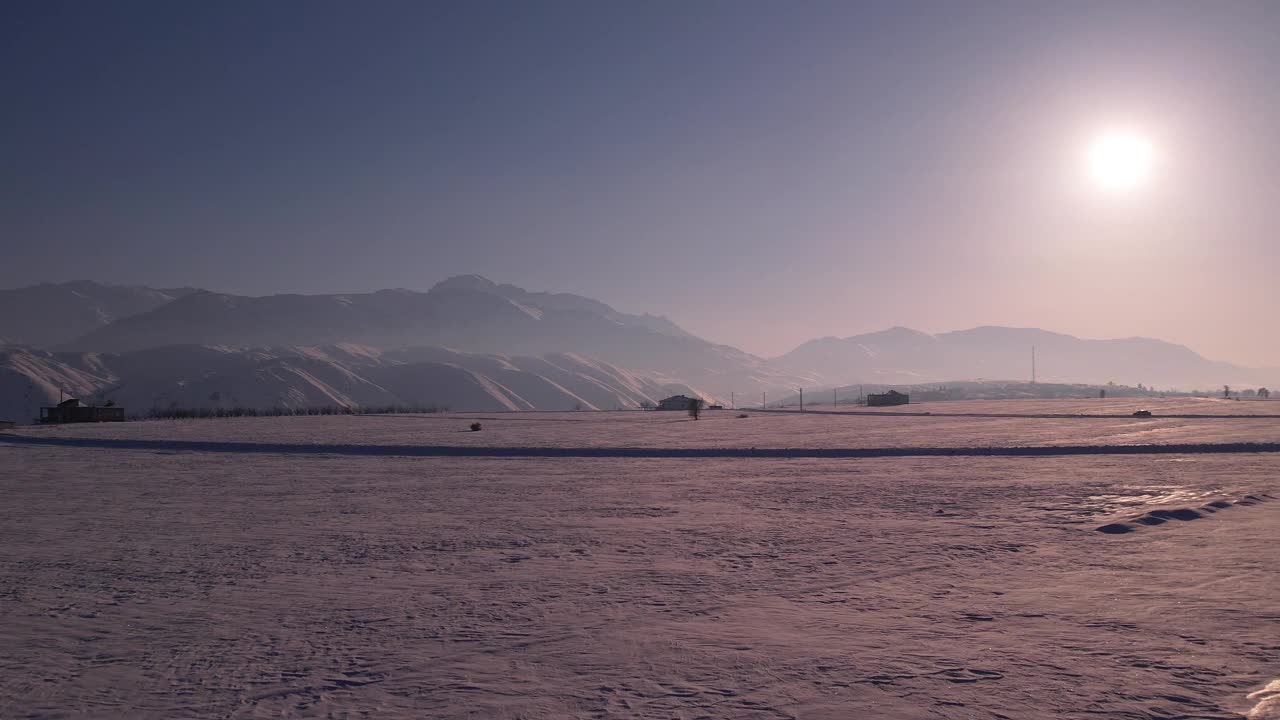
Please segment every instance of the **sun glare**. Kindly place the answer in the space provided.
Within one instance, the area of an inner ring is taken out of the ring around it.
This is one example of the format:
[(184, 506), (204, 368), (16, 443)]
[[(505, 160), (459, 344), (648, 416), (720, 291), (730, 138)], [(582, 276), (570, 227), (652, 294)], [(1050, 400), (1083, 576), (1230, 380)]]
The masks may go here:
[(1090, 143), (1087, 154), (1089, 172), (1095, 184), (1101, 189), (1112, 192), (1127, 192), (1141, 187), (1149, 181), (1154, 166), (1155, 154), (1153, 146), (1149, 139), (1139, 134), (1125, 131), (1113, 131), (1098, 136)]

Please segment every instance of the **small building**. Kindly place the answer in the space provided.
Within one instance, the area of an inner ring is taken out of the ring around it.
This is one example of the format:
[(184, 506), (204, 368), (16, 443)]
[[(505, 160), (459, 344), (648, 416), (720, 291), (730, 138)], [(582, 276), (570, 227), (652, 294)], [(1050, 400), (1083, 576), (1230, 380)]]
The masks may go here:
[(125, 412), (123, 408), (111, 406), (106, 407), (88, 406), (82, 405), (79, 400), (74, 398), (63, 401), (54, 407), (41, 407), (40, 412), (39, 423), (46, 424), (100, 422), (123, 422), (125, 418)]
[(16, 427), (16, 421), (0, 420), (0, 430), (10, 429)]
[(689, 410), (691, 403), (696, 401), (701, 408), (702, 399), (692, 398), (682, 394), (669, 397), (658, 402), (657, 410), (665, 410), (684, 411)]
[(909, 395), (892, 390), (879, 394), (869, 394), (866, 398), (868, 406), (896, 406), (909, 404)]

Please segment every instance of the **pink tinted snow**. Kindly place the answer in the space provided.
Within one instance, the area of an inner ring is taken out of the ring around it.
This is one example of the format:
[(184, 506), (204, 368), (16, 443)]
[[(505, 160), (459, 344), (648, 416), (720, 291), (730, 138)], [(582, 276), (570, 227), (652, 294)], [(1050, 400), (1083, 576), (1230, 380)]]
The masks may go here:
[(1097, 533), (1098, 525), (1161, 509), (1280, 494), (1276, 454), (820, 460), (337, 457), (324, 453), (325, 444), (468, 443), (659, 447), (1047, 443), (1276, 439), (1280, 421), (858, 417), (714, 412), (695, 422), (680, 414), (607, 413), (239, 419), (23, 430), (30, 435), (316, 443), (316, 454), (160, 451), (0, 444), (0, 654), (7, 669), (0, 683), (0, 717), (743, 718), (1235, 718), (1277, 707), (1264, 688), (1279, 675), (1273, 637), (1278, 583), (1271, 562), (1280, 534), (1280, 500), (1229, 506), (1191, 521), (1172, 520), (1121, 536)]

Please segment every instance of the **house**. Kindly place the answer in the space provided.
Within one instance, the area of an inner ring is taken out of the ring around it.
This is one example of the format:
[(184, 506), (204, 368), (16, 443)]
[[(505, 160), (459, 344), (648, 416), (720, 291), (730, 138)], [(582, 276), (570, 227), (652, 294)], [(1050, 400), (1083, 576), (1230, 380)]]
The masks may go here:
[(892, 390), (881, 394), (870, 394), (866, 396), (867, 406), (893, 406), (909, 404), (909, 395)]
[(657, 410), (668, 410), (683, 411), (689, 409), (691, 403), (696, 401), (701, 408), (702, 400), (688, 397), (682, 394), (669, 397), (658, 402)]
[(63, 401), (54, 407), (41, 407), (39, 422), (46, 424), (94, 422), (122, 422), (126, 419), (124, 409), (111, 406), (106, 407), (86, 406), (82, 405), (79, 400), (74, 398)]

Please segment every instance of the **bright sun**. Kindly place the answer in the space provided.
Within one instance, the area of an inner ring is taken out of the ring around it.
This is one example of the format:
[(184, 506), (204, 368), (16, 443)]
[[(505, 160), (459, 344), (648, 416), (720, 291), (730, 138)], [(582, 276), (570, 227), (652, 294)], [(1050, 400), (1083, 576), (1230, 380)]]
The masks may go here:
[(1146, 137), (1136, 133), (1125, 131), (1112, 131), (1098, 136), (1090, 143), (1087, 154), (1088, 167), (1091, 177), (1100, 189), (1115, 192), (1131, 191), (1147, 184), (1152, 173), (1155, 157), (1153, 145)]

